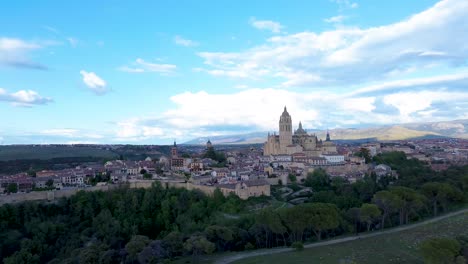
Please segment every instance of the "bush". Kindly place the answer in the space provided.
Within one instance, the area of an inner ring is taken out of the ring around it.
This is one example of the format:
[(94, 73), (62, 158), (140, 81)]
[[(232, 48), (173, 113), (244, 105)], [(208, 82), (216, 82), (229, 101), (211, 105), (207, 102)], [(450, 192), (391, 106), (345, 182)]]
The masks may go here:
[(294, 242), (293, 244), (292, 242), (291, 248), (293, 248), (298, 251), (303, 250), (304, 248), (304, 246), (302, 242)]
[(248, 242), (246, 245), (245, 243), (244, 250), (254, 250), (255, 248), (255, 247), (252, 243)]

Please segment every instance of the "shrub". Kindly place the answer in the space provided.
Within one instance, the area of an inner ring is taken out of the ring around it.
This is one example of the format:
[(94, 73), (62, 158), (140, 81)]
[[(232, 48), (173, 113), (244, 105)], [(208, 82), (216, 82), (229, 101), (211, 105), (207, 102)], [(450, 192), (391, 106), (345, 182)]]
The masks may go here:
[(303, 250), (304, 248), (304, 246), (302, 242), (296, 242), (292, 243), (291, 247), (298, 251)]

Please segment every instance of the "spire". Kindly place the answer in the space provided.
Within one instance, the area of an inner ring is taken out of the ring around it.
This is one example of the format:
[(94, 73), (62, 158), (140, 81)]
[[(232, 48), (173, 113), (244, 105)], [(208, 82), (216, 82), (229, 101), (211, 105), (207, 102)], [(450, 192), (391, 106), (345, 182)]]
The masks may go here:
[(326, 141), (331, 141), (329, 131), (327, 128)]
[(285, 105), (284, 110), (284, 112), (287, 112), (287, 109)]
[(302, 124), (300, 120), (299, 125), (299, 129), (302, 129)]
[(172, 146), (176, 147), (176, 140), (174, 140), (174, 145)]

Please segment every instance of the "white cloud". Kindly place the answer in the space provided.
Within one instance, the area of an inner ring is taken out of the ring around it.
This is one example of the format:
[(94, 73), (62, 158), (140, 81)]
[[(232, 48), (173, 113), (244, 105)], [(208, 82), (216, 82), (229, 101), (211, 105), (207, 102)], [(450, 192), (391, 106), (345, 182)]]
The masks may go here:
[(338, 4), (340, 12), (346, 9), (354, 9), (359, 7), (359, 4), (355, 2), (348, 0), (330, 0), (330, 1), (335, 3)]
[[(464, 88), (468, 79), (464, 79), (464, 74), (459, 74), (394, 81), (359, 89), (357, 93), (328, 89), (317, 91), (311, 90), (295, 91), (276, 88), (261, 89), (242, 86), (230, 93), (209, 93), (205, 91), (179, 93), (169, 98), (175, 106), (155, 116), (138, 118), (121, 122), (116, 133), (118, 138), (129, 138), (136, 141), (151, 137), (148, 131), (154, 127), (153, 137), (170, 138), (175, 136), (174, 131), (179, 131), (177, 138), (187, 138), (210, 135), (217, 135), (258, 131), (277, 131), (278, 118), (285, 104), (293, 117), (294, 127), (300, 120), (308, 128), (344, 127), (377, 124), (391, 124), (407, 122), (421, 122), (438, 121), (463, 118), (468, 111), (468, 92)], [(453, 89), (449, 90), (443, 87), (455, 84), (459, 85), (458, 91)]]
[(70, 46), (74, 48), (77, 47), (77, 46), (79, 42), (79, 40), (75, 38), (71, 37), (69, 37), (65, 39), (69, 42)]
[[(447, 103), (464, 101), (468, 100), (468, 92), (458, 92), (436, 91), (421, 91), (419, 92), (401, 92), (388, 95), (384, 96), (383, 101), (386, 104), (391, 105), (397, 108), (400, 112), (403, 117), (408, 118), (410, 114), (415, 113), (419, 111), (426, 110), (432, 106), (436, 102), (445, 102)], [(425, 116), (430, 116), (430, 112), (426, 111), (422, 113)]]
[(198, 43), (192, 40), (186, 39), (181, 36), (178, 35), (174, 37), (174, 43), (180, 46), (190, 47), (194, 46), (198, 46)]
[(340, 15), (336, 15), (338, 16), (334, 16), (329, 18), (324, 19), (325, 22), (328, 23), (342, 23), (347, 17), (348, 16)]
[(118, 70), (131, 73), (135, 73), (154, 72), (160, 73), (162, 75), (168, 75), (174, 73), (177, 67), (176, 65), (170, 64), (149, 63), (144, 60), (140, 58), (137, 58), (135, 62), (133, 63), (131, 67), (125, 66), (119, 67)]
[(239, 89), (245, 89), (249, 88), (249, 86), (244, 84), (238, 84), (240, 85), (235, 85), (234, 88)]
[(47, 104), (54, 101), (52, 99), (48, 97), (44, 97), (35, 91), (31, 90), (20, 90), (16, 92), (10, 93), (5, 89), (0, 88), (0, 101), (4, 101), (9, 102), (16, 106), (30, 107), (34, 105), (40, 105)]
[(108, 92), (107, 83), (101, 78), (93, 72), (89, 72), (82, 70), (81, 69), (80, 73), (82, 76), (84, 84), (92, 91), (98, 95), (102, 95)]
[(254, 27), (261, 30), (268, 30), (274, 33), (280, 33), (283, 27), (280, 23), (274, 21), (268, 20), (256, 20), (255, 18), (251, 18), (249, 22)]
[(403, 77), (409, 74), (415, 74), (430, 67), (442, 69), (446, 68), (463, 67), (468, 59), (468, 50), (466, 46), (468, 35), (459, 33), (468, 31), (468, 1), (445, 0), (422, 12), (396, 23), (376, 27), (364, 28), (340, 28), (323, 32), (304, 32), (272, 37), (264, 43), (250, 49), (238, 52), (201, 52), (197, 54), (203, 59), (206, 66), (202, 71), (215, 76), (227, 76), (233, 78), (272, 78), (286, 72), (283, 76), (283, 86), (326, 85), (351, 84)]
[(55, 34), (59, 34), (60, 33), (59, 30), (54, 27), (49, 26), (45, 25), (41, 27), (44, 28), (46, 30)]
[(4, 65), (19, 68), (23, 68), (44, 70), (48, 68), (47, 67), (39, 63), (32, 61), (28, 58), (28, 53), (43, 48), (43, 45), (35, 42), (28, 42), (20, 39), (0, 37), (0, 65)]
[(79, 133), (79, 131), (75, 129), (46, 129), (48, 130), (44, 130), (40, 131), (40, 134), (52, 136), (72, 137), (76, 137)]
[(118, 128), (116, 134), (116, 139), (119, 141), (139, 141), (151, 138), (164, 136), (164, 131), (160, 128), (155, 126), (151, 126), (139, 124), (143, 121), (141, 118), (135, 118), (116, 123)]

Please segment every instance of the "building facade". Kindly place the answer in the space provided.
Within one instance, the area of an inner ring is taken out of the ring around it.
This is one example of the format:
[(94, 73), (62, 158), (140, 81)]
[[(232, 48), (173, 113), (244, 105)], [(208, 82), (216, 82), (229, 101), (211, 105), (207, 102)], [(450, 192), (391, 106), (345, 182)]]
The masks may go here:
[(310, 134), (302, 127), (302, 123), (300, 122), (297, 130), (292, 133), (292, 119), (285, 106), (284, 110), (280, 117), (279, 124), (279, 135), (274, 134), (272, 135), (268, 134), (267, 140), (264, 145), (264, 156), (273, 155), (291, 155), (297, 153), (303, 153), (308, 157), (318, 157), (324, 154), (333, 154), (337, 152), (335, 144), (331, 141), (329, 133), (327, 131), (327, 136), (325, 141), (319, 140), (315, 134)]

